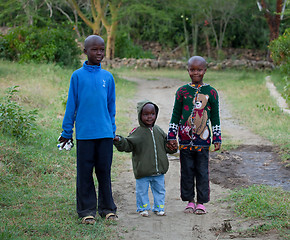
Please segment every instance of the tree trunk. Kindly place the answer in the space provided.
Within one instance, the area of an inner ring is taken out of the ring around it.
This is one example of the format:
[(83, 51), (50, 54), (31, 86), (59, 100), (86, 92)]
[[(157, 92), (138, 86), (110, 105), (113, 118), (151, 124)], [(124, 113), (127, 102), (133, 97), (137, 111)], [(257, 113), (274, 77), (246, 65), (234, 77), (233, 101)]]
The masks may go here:
[(182, 18), (183, 20), (184, 34), (186, 46), (185, 45), (186, 49), (186, 56), (188, 60), (190, 54), (189, 51), (189, 46), (188, 41), (189, 43), (188, 37), (188, 33), (186, 27), (186, 21), (185, 16), (184, 14)]
[(118, 9), (119, 9), (121, 5), (121, 0), (118, 5), (119, 6), (115, 6), (111, 1), (109, 1), (109, 5), (111, 17), (111, 24), (108, 22), (104, 14), (104, 11), (102, 10), (100, 0), (95, 0), (96, 4), (95, 5), (97, 11), (101, 18), (103, 24), (106, 29), (107, 33), (107, 41), (106, 52), (106, 56), (108, 59), (112, 59), (114, 58), (115, 50), (115, 42), (116, 34), (118, 23)]
[(279, 37), (279, 28), (281, 20), (280, 15), (281, 11), (282, 13), (283, 4), (283, 0), (276, 0), (276, 10), (274, 15), (271, 15), (266, 3), (265, 0), (261, 0), (261, 5), (264, 11), (264, 15), (266, 19), (270, 32), (270, 42), (275, 39)]
[(194, 17), (192, 13), (191, 17), (192, 21), (192, 31), (193, 47), (193, 53), (192, 51), (193, 56), (196, 56), (197, 54), (197, 49), (198, 33), (198, 25), (196, 21), (194, 21)]
[(207, 32), (207, 31), (204, 32), (206, 40), (207, 52), (208, 58), (211, 58), (211, 49), (210, 45), (209, 36)]
[(107, 35), (106, 52), (106, 58), (111, 59), (115, 58), (114, 57), (115, 47), (114, 49), (115, 43), (115, 38), (112, 34), (111, 28), (109, 31), (107, 28)]

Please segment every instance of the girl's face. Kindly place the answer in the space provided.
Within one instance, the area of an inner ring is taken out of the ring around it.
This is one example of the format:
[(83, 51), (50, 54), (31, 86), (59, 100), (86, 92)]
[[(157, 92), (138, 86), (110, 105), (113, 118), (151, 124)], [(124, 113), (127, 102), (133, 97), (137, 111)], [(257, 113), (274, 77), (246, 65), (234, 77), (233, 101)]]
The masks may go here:
[(202, 84), (203, 82), (203, 78), (206, 71), (206, 69), (205, 65), (202, 61), (196, 60), (194, 60), (188, 64), (188, 72), (193, 84)]
[(148, 127), (152, 127), (154, 124), (156, 120), (156, 113), (155, 106), (152, 104), (149, 103), (145, 105), (142, 110), (141, 119), (144, 124)]

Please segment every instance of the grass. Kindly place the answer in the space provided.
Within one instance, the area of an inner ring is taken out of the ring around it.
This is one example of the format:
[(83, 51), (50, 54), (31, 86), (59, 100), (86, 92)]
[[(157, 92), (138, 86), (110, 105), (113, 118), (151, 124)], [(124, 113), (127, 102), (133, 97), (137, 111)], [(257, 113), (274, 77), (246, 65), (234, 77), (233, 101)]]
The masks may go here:
[[(75, 210), (75, 148), (68, 152), (58, 150), (56, 146), (61, 127), (64, 110), (63, 104), (65, 100), (69, 85), (69, 79), (74, 69), (63, 69), (55, 65), (22, 64), (0, 61), (0, 98), (6, 88), (16, 85), (20, 86), (20, 91), (16, 100), (27, 109), (38, 108), (37, 128), (29, 139), (25, 141), (19, 141), (13, 137), (1, 134), (0, 143), (0, 239), (104, 239), (117, 238), (117, 232), (101, 218), (97, 218), (97, 224), (92, 226), (85, 226), (80, 223)], [(227, 71), (218, 72), (208, 71), (206, 76), (209, 82), (220, 91), (223, 91), (232, 105), (235, 113), (241, 120), (245, 124), (281, 147), (283, 153), (289, 151), (289, 130), (288, 126), (289, 118), (277, 109), (264, 86), (264, 76), (268, 73)], [(130, 111), (135, 103), (129, 101), (134, 95), (135, 85), (117, 76), (125, 75), (151, 79), (153, 81), (161, 77), (174, 78), (188, 81), (187, 71), (175, 70), (137, 70), (119, 69), (112, 72), (116, 79), (117, 107), (117, 122), (118, 132), (129, 132), (131, 124), (128, 124)], [(123, 161), (128, 160), (128, 155), (116, 151), (114, 155), (113, 172), (113, 180), (117, 175)], [(282, 195), (274, 189), (269, 188), (269, 196)], [(227, 147), (235, 147), (238, 143), (224, 141)], [(277, 208), (273, 210), (273, 216), (282, 212)], [(251, 187), (248, 191), (258, 195)]]
[(279, 188), (275, 188), (263, 185), (254, 185), (247, 188), (242, 189), (233, 191), (230, 195), (226, 200), (231, 203), (232, 203), (232, 207), (235, 211), (237, 215), (241, 216), (246, 219), (259, 219), (263, 223), (259, 225), (247, 230), (247, 232), (258, 232), (256, 233), (267, 231), (274, 229), (278, 230), (281, 236), (286, 239), (290, 234), (289, 230), (290, 224), (289, 210), (290, 202), (290, 193), (283, 190)]

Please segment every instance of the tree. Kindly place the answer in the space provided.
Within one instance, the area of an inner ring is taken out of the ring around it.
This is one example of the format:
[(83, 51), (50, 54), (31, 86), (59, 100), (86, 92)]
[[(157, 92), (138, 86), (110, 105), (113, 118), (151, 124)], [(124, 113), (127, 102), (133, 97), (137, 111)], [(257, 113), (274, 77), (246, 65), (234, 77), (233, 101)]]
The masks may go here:
[(257, 10), (257, 5), (256, 1), (250, 0), (238, 0), (238, 3), (236, 7), (235, 11), (231, 20), (227, 27), (224, 40), (224, 46), (235, 48), (261, 49), (266, 50), (268, 45), (268, 27), (264, 17)]
[[(66, 17), (71, 24), (73, 24), (75, 30), (78, 37), (79, 39), (81, 36), (78, 25), (78, 16), (77, 11), (73, 8), (72, 7), (67, 1), (55, 1), (54, 5), (53, 3), (52, 6), (52, 7), (56, 9)], [(74, 20), (73, 21), (72, 16), (68, 15), (70, 14), (66, 12), (65, 7), (68, 6), (69, 6), (69, 8), (73, 13)], [(66, 4), (66, 6), (63, 5)]]
[[(75, 9), (77, 13), (87, 26), (91, 28), (93, 32), (93, 34), (100, 35), (101, 23), (101, 16), (102, 15), (98, 14), (97, 9), (95, 3), (98, 2), (99, 2), (99, 0), (97, 1), (91, 0), (89, 7), (91, 11), (92, 20), (88, 19), (90, 18), (86, 16), (86, 13), (83, 13), (83, 12), (80, 7), (81, 5), (82, 7), (81, 3), (79, 3), (75, 0), (67, 0), (67, 2), (71, 4), (71, 6)], [(99, 10), (101, 11), (105, 10), (103, 9)]]
[(192, 44), (192, 55), (196, 55), (197, 53), (198, 38), (200, 26), (202, 26), (203, 23), (205, 19), (204, 13), (202, 11), (201, 4), (200, 6), (199, 1), (195, 0), (181, 0), (183, 1), (177, 2), (182, 9), (183, 7), (183, 11), (187, 13), (190, 17), (191, 32)]
[[(120, 22), (125, 29), (128, 33), (129, 37), (135, 39), (135, 41), (157, 41), (161, 43), (166, 43), (169, 39), (173, 40), (176, 36), (179, 29), (179, 25), (177, 29), (175, 25), (174, 13), (176, 13), (172, 7), (171, 1), (166, 1), (166, 4), (164, 4), (165, 1), (161, 0), (157, 1), (147, 0), (126, 0), (128, 1), (123, 1), (124, 3), (122, 8), (120, 12)], [(178, 17), (180, 21), (180, 13)]]
[(37, 26), (41, 27), (47, 25), (47, 20), (51, 15), (52, 10), (49, 3), (45, 0), (11, 0), (7, 1), (0, 0), (0, 22), (1, 26), (15, 26), (20, 25)]
[(86, 24), (88, 26), (93, 30), (93, 34), (100, 35), (101, 33), (101, 23), (105, 27), (107, 35), (106, 50), (106, 58), (110, 59), (114, 58), (115, 48), (115, 44), (116, 32), (118, 24), (118, 15), (119, 11), (122, 1), (110, 0), (103, 0), (105, 1), (97, 0), (90, 0), (90, 7), (92, 19), (91, 21), (80, 8), (80, 3), (75, 0), (67, 0), (77, 12), (80, 17)]
[(203, 11), (212, 30), (212, 32), (214, 36), (216, 44), (216, 49), (219, 50), (222, 48), (226, 30), (228, 24), (230, 20), (233, 16), (235, 8), (237, 5), (237, 0), (207, 0), (202, 2), (203, 6)]
[[(109, 60), (114, 58), (115, 50), (115, 45), (116, 33), (118, 22), (118, 15), (120, 7), (122, 3), (122, 1), (118, 1), (108, 0), (109, 3), (110, 17), (107, 16), (104, 11), (104, 7), (101, 6), (101, 4), (100, 0), (94, 0), (95, 3), (97, 3), (96, 8), (101, 18), (103, 24), (106, 29), (107, 35), (106, 56)], [(111, 20), (107, 19), (111, 17)]]
[(276, 0), (276, 9), (274, 12), (270, 10), (269, 4), (264, 0), (260, 0), (262, 1), (257, 1), (258, 6), (260, 10), (261, 11), (262, 11), (267, 22), (270, 32), (270, 42), (275, 39), (279, 37), (279, 29), (281, 21), (281, 15), (283, 12), (285, 8), (287, 0), (284, 0), (284, 2), (283, 4), (283, 0)]

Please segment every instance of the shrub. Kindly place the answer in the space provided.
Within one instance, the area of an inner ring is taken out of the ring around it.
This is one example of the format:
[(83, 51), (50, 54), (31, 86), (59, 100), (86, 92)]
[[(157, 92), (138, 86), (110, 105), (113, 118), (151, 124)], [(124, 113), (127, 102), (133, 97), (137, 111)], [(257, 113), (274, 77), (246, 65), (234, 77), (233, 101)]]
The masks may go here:
[(270, 44), (269, 48), (271, 52), (271, 56), (273, 60), (276, 65), (280, 66), (282, 73), (289, 77), (290, 73), (290, 28), (286, 29), (283, 35), (282, 35), (277, 39), (272, 41)]
[(16, 27), (18, 28), (11, 29), (7, 35), (0, 35), (0, 48), (1, 50), (0, 57), (10, 60), (22, 62), (31, 62), (29, 61), (44, 63), (54, 62), (63, 66), (67, 66), (78, 67), (80, 63), (80, 54), (81, 52), (77, 45), (73, 36), (69, 31), (57, 28), (51, 28), (21, 27)]
[(137, 45), (134, 44), (132, 40), (128, 38), (127, 33), (119, 33), (121, 34), (117, 34), (116, 40), (115, 51), (115, 56), (121, 58), (155, 58), (155, 56), (149, 51), (144, 51), (141, 46)]
[(280, 67), (280, 71), (285, 76), (281, 80), (284, 86), (283, 93), (282, 95), (287, 99), (289, 99), (290, 91), (290, 84), (289, 80), (290, 72), (290, 28), (287, 28), (284, 33), (284, 34), (279, 37), (278, 39), (274, 40), (270, 43), (269, 48), (271, 52), (271, 56), (275, 64)]
[(24, 139), (28, 137), (35, 125), (36, 117), (37, 113), (38, 113), (37, 109), (29, 111), (25, 111), (22, 106), (20, 106), (17, 102), (13, 101), (14, 94), (18, 92), (17, 87), (19, 86), (14, 86), (6, 89), (6, 96), (1, 99), (0, 108), (0, 131), (3, 133), (10, 134), (20, 139)]

